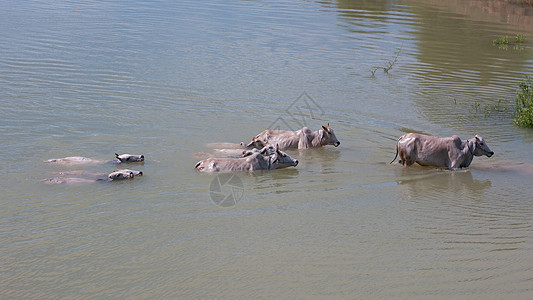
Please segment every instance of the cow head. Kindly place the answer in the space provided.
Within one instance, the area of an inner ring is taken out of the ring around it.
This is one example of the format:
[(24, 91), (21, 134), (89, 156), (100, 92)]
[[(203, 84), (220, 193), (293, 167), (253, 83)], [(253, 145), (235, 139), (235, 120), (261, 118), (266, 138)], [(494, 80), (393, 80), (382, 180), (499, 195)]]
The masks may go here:
[(287, 168), (285, 167), (296, 166), (298, 165), (298, 160), (291, 157), (287, 154), (279, 149), (278, 145), (276, 145), (274, 152), (274, 153), (269, 156), (272, 165), (272, 169)]
[(141, 171), (132, 170), (128, 169), (120, 169), (115, 172), (129, 173), (132, 173), (134, 177), (135, 176), (143, 176), (143, 172)]
[(109, 180), (113, 181), (116, 180), (130, 179), (134, 177), (134, 174), (135, 173), (126, 171), (127, 172), (117, 171), (110, 173), (108, 176)]
[(248, 148), (250, 148), (263, 149), (267, 144), (258, 137), (257, 136), (251, 139), (253, 140), (245, 146)]
[(123, 162), (140, 162), (144, 161), (144, 155), (138, 155), (124, 154), (118, 155), (120, 154), (115, 153), (116, 158), (122, 163)]
[(337, 139), (333, 130), (329, 125), (329, 123), (325, 126), (321, 126), (323, 127), (319, 130), (320, 138), (321, 145), (333, 145), (337, 148), (340, 144), (340, 143)]
[(486, 155), (487, 157), (491, 157), (494, 153), (487, 145), (482, 137), (478, 135), (476, 135), (473, 142), (472, 143), (472, 151), (475, 156), (479, 156)]
[(253, 154), (263, 154), (261, 155), (269, 156), (276, 153), (276, 148), (271, 145), (267, 145), (260, 149), (254, 148), (250, 150), (243, 150), (241, 157), (245, 157), (249, 156)]

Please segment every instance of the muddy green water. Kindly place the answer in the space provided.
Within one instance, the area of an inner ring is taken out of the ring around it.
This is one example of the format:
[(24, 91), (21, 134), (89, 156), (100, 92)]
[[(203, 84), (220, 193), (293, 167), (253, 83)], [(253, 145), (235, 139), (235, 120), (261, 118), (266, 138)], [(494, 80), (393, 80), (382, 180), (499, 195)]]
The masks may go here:
[[(510, 110), (519, 81), (533, 70), (533, 10), (496, 1), (129, 1), (0, 1), (0, 299), (70, 299), (327, 298), (365, 299), (374, 298), (471, 298), (533, 299), (533, 130), (516, 128), (506, 112), (484, 111), (496, 104)], [(305, 125), (315, 130), (329, 122), (341, 143), (339, 147), (287, 152), (301, 162), (296, 168), (236, 175), (235, 187), (224, 185), (214, 194), (234, 197), (223, 206), (212, 200), (214, 175), (198, 174), (193, 167), (203, 153), (212, 152), (207, 143), (246, 141), (267, 127), (295, 129)], [(396, 138), (409, 130), (442, 136), (459, 135), (463, 140), (481, 134), (496, 154), (491, 158), (475, 158), (470, 169), (456, 172), (420, 167), (405, 168), (388, 162), (394, 157)], [(115, 165), (60, 166), (43, 163), (48, 159), (75, 155), (110, 161), (116, 152), (146, 155), (145, 163), (127, 166), (144, 172), (145, 176), (132, 181), (47, 185), (42, 181), (65, 171), (111, 172)], [(499, 47), (492, 44), (494, 38), (524, 34), (525, 43)], [(388, 73), (372, 70), (397, 59)]]

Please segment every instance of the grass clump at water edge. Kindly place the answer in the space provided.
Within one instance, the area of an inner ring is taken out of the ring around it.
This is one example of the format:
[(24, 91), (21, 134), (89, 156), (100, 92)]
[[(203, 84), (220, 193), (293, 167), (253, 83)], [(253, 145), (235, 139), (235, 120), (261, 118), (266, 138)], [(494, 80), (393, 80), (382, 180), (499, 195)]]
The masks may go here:
[(515, 116), (514, 123), (519, 126), (524, 127), (528, 127), (533, 128), (533, 93), (532, 80), (533, 80), (531, 76), (526, 76), (526, 78), (519, 83), (519, 89), (517, 92), (515, 100)]

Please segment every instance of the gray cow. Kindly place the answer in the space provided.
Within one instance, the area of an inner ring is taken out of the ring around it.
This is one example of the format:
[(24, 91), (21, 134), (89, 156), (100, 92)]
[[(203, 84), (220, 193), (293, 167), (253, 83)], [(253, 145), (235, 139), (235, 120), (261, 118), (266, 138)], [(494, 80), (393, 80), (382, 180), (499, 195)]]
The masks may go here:
[(470, 166), (474, 156), (480, 156), (485, 155), (490, 158), (494, 153), (487, 145), (482, 137), (477, 135), (472, 139), (462, 141), (458, 136), (446, 137), (444, 138), (413, 133), (409, 133), (400, 137), (397, 142), (396, 151), (396, 155), (391, 163), (395, 161), (399, 154), (400, 157), (399, 163), (405, 166), (409, 166), (415, 163), (424, 166), (431, 166), (448, 168), (452, 170)]
[[(274, 151), (268, 146), (260, 150), (245, 151), (242, 158), (209, 158), (198, 162), (195, 166), (196, 169), (201, 172), (224, 172), (243, 171), (270, 170), (284, 168), (298, 165), (298, 160), (294, 159), (276, 147)], [(268, 154), (265, 156), (262, 154)]]
[(305, 149), (313, 147), (319, 147), (327, 145), (333, 145), (336, 147), (340, 145), (340, 143), (337, 139), (333, 130), (328, 124), (315, 132), (306, 127), (296, 131), (276, 130), (265, 130), (252, 139), (252, 141), (245, 146), (251, 149), (251, 147), (260, 149), (269, 144), (274, 145), (278, 145), (280, 149), (294, 148), (301, 149)]

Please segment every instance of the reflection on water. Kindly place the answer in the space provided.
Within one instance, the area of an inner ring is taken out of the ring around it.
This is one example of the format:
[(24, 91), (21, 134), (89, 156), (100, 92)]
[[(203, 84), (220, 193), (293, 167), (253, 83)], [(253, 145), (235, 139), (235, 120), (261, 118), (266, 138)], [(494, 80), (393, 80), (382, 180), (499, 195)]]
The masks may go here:
[(414, 167), (410, 168), (400, 167), (400, 178), (397, 183), (400, 185), (405, 185), (408, 189), (403, 189), (408, 197), (437, 198), (441, 198), (443, 194), (459, 197), (464, 197), (477, 198), (486, 189), (492, 186), (490, 180), (474, 180), (471, 170), (453, 171), (442, 170), (426, 167)]
[(435, 7), (439, 7), (448, 11), (459, 14), (465, 15), (469, 18), (478, 21), (492, 22), (496, 20), (502, 23), (517, 25), (516, 29), (520, 31), (530, 31), (533, 24), (533, 8), (529, 5), (524, 5), (520, 1), (506, 0), (471, 1), (452, 0), (450, 1), (423, 1), (426, 3), (430, 4)]
[[(279, 298), (432, 298), (495, 298), (532, 298), (533, 211), (531, 177), (533, 131), (515, 128), (508, 119), (471, 114), (472, 102), (483, 106), (499, 99), (512, 100), (517, 82), (532, 69), (530, 8), (491, 1), (286, 1), (160, 1), (148, 2), (11, 1), (0, 10), (0, 168), (0, 254), (0, 295), (4, 298)], [(301, 162), (296, 168), (239, 174), (242, 185), (220, 188), (219, 196), (235, 193), (230, 207), (217, 205), (209, 193), (216, 174), (200, 174), (192, 168), (199, 159), (194, 154), (230, 148), (230, 143), (245, 142), (277, 120), (289, 120), (300, 116), (312, 130), (330, 122), (342, 144), (338, 147), (286, 151)], [(394, 157), (396, 138), (409, 131), (465, 138), (481, 134), (496, 153), (492, 159), (475, 159), (469, 170), (454, 172), (422, 167), (405, 168), (387, 163)], [(58, 167), (43, 163), (49, 158), (79, 155), (104, 159), (114, 152), (145, 154), (142, 180), (100, 184), (46, 185), (41, 181), (58, 172), (109, 174), (108, 165)], [(527, 36), (523, 48), (503, 50), (492, 45), (493, 38), (517, 33)], [(290, 105), (305, 94), (319, 105), (319, 114), (307, 114)], [(372, 78), (370, 70), (389, 61), (401, 47), (397, 62), (387, 74), (380, 72)]]
[(338, 148), (333, 148), (333, 146), (323, 146), (325, 147), (314, 149), (302, 149), (291, 152), (291, 153), (296, 152), (298, 159), (306, 164), (312, 165), (313, 169), (314, 168), (320, 169), (322, 173), (326, 174), (329, 172), (336, 172), (333, 170), (336, 161), (340, 158), (341, 152)]
[[(417, 79), (415, 102), (425, 117), (436, 123), (449, 127), (453, 130), (465, 130), (481, 126), (488, 127), (496, 125), (500, 127), (513, 127), (510, 114), (501, 119), (497, 115), (490, 118), (475, 116), (472, 104), (493, 105), (500, 99), (507, 101), (513, 100), (519, 82), (530, 70), (531, 52), (517, 49), (502, 50), (492, 44), (493, 40), (503, 35), (513, 36), (526, 28), (496, 28), (489, 22), (491, 18), (484, 14), (485, 18), (470, 17), (472, 11), (491, 10), (492, 3), (475, 1), (467, 3), (447, 2), (421, 3), (415, 0), (413, 8), (419, 23), (415, 32), (417, 62), (412, 73)], [(437, 17), (444, 14), (448, 16), (440, 21), (438, 26), (431, 26)], [(521, 15), (522, 11), (510, 10)], [(531, 26), (526, 34), (531, 35)], [(528, 42), (525, 47), (531, 47)], [(490, 129), (489, 134), (495, 133)]]

